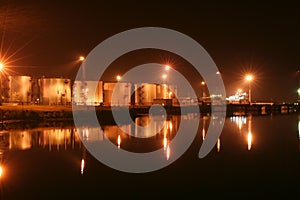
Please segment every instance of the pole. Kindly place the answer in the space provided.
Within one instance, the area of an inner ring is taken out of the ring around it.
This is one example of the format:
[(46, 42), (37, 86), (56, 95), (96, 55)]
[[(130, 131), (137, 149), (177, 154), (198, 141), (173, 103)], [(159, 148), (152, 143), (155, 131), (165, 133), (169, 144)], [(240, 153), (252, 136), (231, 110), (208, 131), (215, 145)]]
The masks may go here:
[(0, 72), (0, 105), (2, 105), (2, 72)]
[(249, 81), (249, 93), (248, 91), (249, 95), (248, 93), (249, 97), (249, 103), (250, 105), (252, 101), (251, 88), (251, 83)]
[(83, 105), (86, 105), (86, 95), (87, 97), (86, 92), (86, 88), (85, 75), (86, 77), (85, 72), (85, 62), (83, 59), (82, 66), (82, 92), (81, 90), (82, 94), (82, 99)]

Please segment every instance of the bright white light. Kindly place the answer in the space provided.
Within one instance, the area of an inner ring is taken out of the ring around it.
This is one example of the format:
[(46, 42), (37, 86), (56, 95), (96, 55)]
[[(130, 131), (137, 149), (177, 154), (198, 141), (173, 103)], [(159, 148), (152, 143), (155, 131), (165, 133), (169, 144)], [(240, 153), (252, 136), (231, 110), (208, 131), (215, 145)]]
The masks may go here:
[(250, 151), (251, 150), (252, 142), (252, 134), (249, 130), (247, 137), (248, 145), (248, 150)]
[(3, 68), (3, 65), (4, 64), (0, 63), (0, 72)]
[(81, 176), (84, 172), (85, 162), (83, 158), (81, 161)]
[(79, 58), (80, 61), (84, 61), (85, 59), (85, 57), (81, 56)]
[(220, 138), (218, 138), (217, 143), (217, 152), (220, 152), (221, 145), (220, 140)]
[(169, 71), (170, 70), (170, 66), (168, 65), (166, 65), (165, 68), (166, 71)]
[(119, 75), (117, 75), (116, 78), (119, 82), (121, 80), (121, 76)]
[(118, 148), (120, 148), (121, 141), (121, 137), (122, 136), (118, 135), (117, 142)]
[(1, 165), (0, 167), (0, 178), (1, 178), (3, 173), (3, 169)]
[(252, 81), (253, 80), (253, 76), (251, 75), (246, 75), (246, 80), (248, 81)]

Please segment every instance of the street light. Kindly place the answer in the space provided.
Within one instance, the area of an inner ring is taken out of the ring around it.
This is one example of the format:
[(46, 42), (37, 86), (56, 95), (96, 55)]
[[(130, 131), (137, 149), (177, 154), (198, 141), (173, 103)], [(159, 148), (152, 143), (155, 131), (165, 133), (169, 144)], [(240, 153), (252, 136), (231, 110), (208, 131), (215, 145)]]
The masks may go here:
[(80, 56), (79, 59), (79, 61), (84, 61), (85, 59), (85, 57), (84, 56)]
[(116, 76), (117, 81), (120, 81), (121, 80), (121, 76), (119, 75)]
[(247, 74), (245, 78), (249, 85), (249, 93), (248, 91), (249, 99), (249, 103), (250, 105), (252, 101), (251, 88), (251, 83), (253, 79), (253, 76), (249, 74), (248, 75)]
[(80, 56), (79, 59), (80, 62), (82, 62), (82, 77), (81, 90), (81, 94), (82, 102), (85, 106), (86, 105), (87, 97), (87, 91), (85, 77), (85, 58), (84, 56)]
[(168, 71), (169, 71), (171, 67), (169, 65), (165, 65), (165, 70)]
[(205, 82), (203, 81), (201, 82), (202, 88), (202, 100), (204, 100), (205, 95), (206, 97), (205, 92)]
[(2, 72), (4, 68), (4, 64), (0, 62), (0, 105), (2, 105)]

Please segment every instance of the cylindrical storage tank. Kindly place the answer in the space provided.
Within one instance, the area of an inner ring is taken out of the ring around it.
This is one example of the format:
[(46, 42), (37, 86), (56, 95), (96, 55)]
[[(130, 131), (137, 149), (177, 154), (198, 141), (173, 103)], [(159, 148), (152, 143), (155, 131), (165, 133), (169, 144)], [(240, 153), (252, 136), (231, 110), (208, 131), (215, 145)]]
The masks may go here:
[(135, 94), (136, 98), (135, 100), (137, 105), (148, 105), (146, 106), (152, 105), (153, 101), (156, 97), (156, 84), (142, 83), (140, 84), (136, 84), (136, 90)]
[[(118, 106), (126, 106), (130, 105), (131, 99), (131, 83), (119, 82), (111, 82), (107, 83), (104, 83), (103, 89), (104, 87), (103, 96), (103, 101), (105, 105)], [(114, 91), (114, 95), (113, 93)]]
[(41, 78), (39, 79), (40, 97), (40, 103), (44, 105), (63, 105), (70, 104), (71, 102), (71, 81), (70, 79), (58, 78)]
[(8, 98), (9, 102), (23, 103), (27, 103), (31, 102), (31, 77), (27, 76), (9, 76), (8, 79), (8, 86), (9, 96)]
[(157, 85), (156, 90), (156, 95), (157, 99), (171, 99), (177, 97), (177, 86), (173, 85), (161, 84), (163, 85)]
[[(92, 105), (96, 106), (103, 102), (103, 82), (101, 81), (75, 81), (73, 87), (73, 95), (72, 102), (77, 105)], [(95, 93), (91, 92), (94, 91), (95, 91)]]

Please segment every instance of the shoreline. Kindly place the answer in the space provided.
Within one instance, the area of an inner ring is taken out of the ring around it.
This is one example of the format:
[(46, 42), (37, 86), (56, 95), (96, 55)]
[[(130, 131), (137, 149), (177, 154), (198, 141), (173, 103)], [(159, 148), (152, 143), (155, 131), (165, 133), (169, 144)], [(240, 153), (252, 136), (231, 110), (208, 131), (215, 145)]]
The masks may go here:
[[(128, 112), (128, 108), (124, 107), (92, 106), (79, 106), (73, 111), (71, 105), (63, 106), (26, 105), (0, 105), (0, 123), (27, 122), (52, 122), (73, 121), (73, 112), (77, 112), (83, 116), (88, 115), (95, 109), (100, 124), (109, 124), (114, 123), (112, 112), (112, 108), (119, 112)], [(242, 116), (253, 115), (261, 115), (298, 113), (300, 111), (299, 107), (292, 104), (284, 105), (246, 105), (239, 104), (235, 105), (227, 105), (226, 110), (226, 117), (244, 115)], [(155, 109), (155, 113), (158, 114), (164, 113), (164, 108), (168, 116), (169, 115), (182, 115), (192, 113), (197, 106), (186, 106), (182, 107), (176, 106), (165, 106), (163, 107), (159, 107), (159, 109)], [(149, 114), (150, 106), (129, 107), (130, 114), (133, 119), (137, 117)], [(211, 106), (209, 105), (198, 106), (201, 115), (211, 115)], [(216, 106), (214, 112), (216, 113), (225, 111), (224, 106)]]

